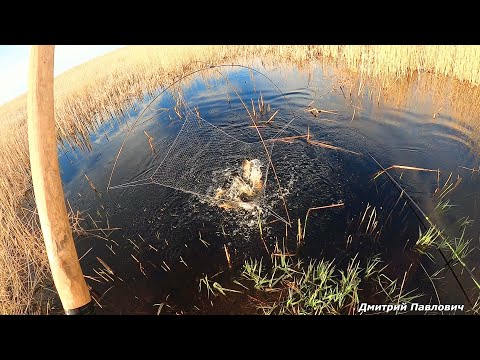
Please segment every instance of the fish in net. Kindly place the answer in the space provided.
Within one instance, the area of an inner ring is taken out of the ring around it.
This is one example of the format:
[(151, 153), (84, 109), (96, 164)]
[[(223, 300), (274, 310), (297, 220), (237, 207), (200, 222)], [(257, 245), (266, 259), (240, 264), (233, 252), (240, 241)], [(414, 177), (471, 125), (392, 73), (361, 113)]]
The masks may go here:
[[(275, 138), (286, 129), (293, 118), (277, 115), (278, 111), (266, 104), (261, 93), (257, 100), (242, 98), (238, 89), (241, 87), (216, 69), (209, 68), (201, 71), (202, 79), (190, 79), (186, 76), (165, 90), (146, 106), (130, 128), (117, 155), (109, 182), (109, 190), (149, 184), (156, 184), (194, 195), (224, 211), (267, 212), (288, 224), (290, 223), (284, 196), (272, 159)], [(142, 142), (142, 132), (147, 136), (151, 152), (147, 151), (145, 163), (149, 169), (138, 174), (129, 174), (132, 180), (111, 184), (115, 169), (121, 166), (126, 169), (140, 151), (136, 143), (147, 144), (144, 138)], [(214, 106), (208, 103), (209, 99), (206, 95), (199, 95), (198, 87), (208, 92), (225, 94), (226, 101), (216, 101)], [(123, 166), (119, 162), (120, 156), (127, 146), (127, 138), (132, 142), (131, 149), (133, 155), (125, 157)], [(212, 76), (214, 83), (205, 84), (208, 73), (217, 70), (221, 77)], [(197, 87), (197, 93), (190, 90)], [(148, 118), (153, 119), (154, 127)]]

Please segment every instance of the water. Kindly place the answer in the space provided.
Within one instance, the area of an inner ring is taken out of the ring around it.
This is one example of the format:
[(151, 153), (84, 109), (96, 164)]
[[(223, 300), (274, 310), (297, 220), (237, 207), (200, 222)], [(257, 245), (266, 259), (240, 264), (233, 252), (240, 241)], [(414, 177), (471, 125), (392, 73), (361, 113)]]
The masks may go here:
[[(93, 249), (80, 260), (84, 274), (99, 279), (102, 283), (86, 278), (102, 307), (96, 308), (99, 314), (156, 314), (159, 304), (165, 303), (161, 313), (246, 313), (254, 311), (245, 294), (207, 299), (206, 292), (199, 293), (199, 279), (207, 275), (225, 286), (243, 290), (231, 284), (245, 259), (266, 257), (255, 215), (221, 210), (197, 194), (208, 195), (212, 188), (212, 174), (229, 166), (234, 169), (243, 157), (267, 159), (240, 97), (251, 112), (251, 98), (257, 103), (260, 94), (272, 110), (258, 121), (265, 121), (278, 109), (279, 113), (266, 128), (260, 129), (265, 139), (271, 139), (283, 128), (282, 137), (310, 134), (314, 140), (350, 151), (342, 151), (311, 145), (301, 138), (292, 142), (275, 142), (271, 155), (287, 203), (288, 213), (293, 225), (288, 231), (286, 245), (291, 252), (298, 250), (303, 258), (332, 259), (342, 269), (357, 252), (362, 260), (378, 252), (389, 265), (388, 274), (402, 279), (406, 271), (405, 291), (416, 289), (425, 294), (418, 303), (437, 303), (437, 294), (443, 304), (468, 304), (449, 270), (443, 270), (434, 290), (420, 263), (430, 275), (443, 267), (445, 262), (432, 251), (433, 261), (413, 250), (420, 226), (418, 219), (384, 174), (373, 181), (373, 176), (379, 169), (367, 153), (371, 154), (385, 167), (397, 164), (440, 170), (439, 180), (436, 172), (391, 170), (391, 173), (440, 228), (454, 229), (456, 221), (465, 216), (475, 220), (479, 218), (480, 175), (459, 167), (478, 168), (480, 161), (471, 140), (472, 129), (449, 113), (448, 105), (433, 119), (439, 105), (430, 100), (421, 101), (414, 93), (405, 104), (378, 103), (366, 96), (349, 95), (329, 69), (317, 67), (308, 72), (284, 64), (275, 69), (265, 69), (257, 62), (255, 67), (267, 76), (281, 89), (282, 93), (266, 78), (245, 68), (221, 68), (194, 75), (180, 83), (180, 88), (164, 93), (147, 108), (151, 98), (139, 102), (123, 116), (106, 123), (91, 137), (92, 151), (68, 148), (61, 153), (60, 164), (66, 197), (73, 208), (81, 210), (88, 233), (76, 239), (79, 256)], [(279, 216), (266, 211), (262, 215), (262, 231), (271, 252), (276, 238), (280, 243), (285, 236), (285, 224), (277, 218), (287, 219), (272, 171), (269, 170), (265, 193), (265, 205)], [(447, 196), (455, 206), (446, 214), (435, 214), (434, 190), (445, 183), (451, 172), (453, 181), (460, 175), (463, 182)], [(308, 208), (339, 203), (346, 204), (342, 208), (319, 210), (310, 214), (303, 246), (296, 249), (297, 219), (303, 223)], [(133, 129), (126, 141), (112, 177), (112, 186), (140, 180), (138, 186), (106, 190), (117, 153), (129, 129)], [(106, 262), (121, 279), (103, 279), (96, 273), (101, 267), (96, 256)], [(365, 234), (367, 222), (359, 223), (368, 205), (367, 221), (374, 206), (378, 222), (370, 234)], [(478, 247), (480, 225), (476, 221), (465, 231), (466, 238), (473, 238), (471, 247)], [(164, 161), (165, 155), (181, 129), (187, 114), (192, 124)], [(455, 269), (472, 299), (475, 292), (467, 274), (457, 265)], [(194, 122), (196, 108), (205, 120), (217, 127), (213, 132)], [(478, 279), (478, 248), (466, 259)], [(331, 112), (322, 112), (316, 117), (306, 110), (313, 99), (311, 106)], [(188, 107), (183, 102), (178, 106), (179, 118), (175, 110), (179, 90)], [(230, 269), (225, 255), (226, 246), (233, 260)], [(92, 189), (84, 174), (92, 181), (98, 193)], [(153, 175), (154, 180), (165, 187), (145, 180)], [(148, 137), (152, 137), (154, 150), (150, 146)], [(143, 109), (146, 113), (135, 123)]]

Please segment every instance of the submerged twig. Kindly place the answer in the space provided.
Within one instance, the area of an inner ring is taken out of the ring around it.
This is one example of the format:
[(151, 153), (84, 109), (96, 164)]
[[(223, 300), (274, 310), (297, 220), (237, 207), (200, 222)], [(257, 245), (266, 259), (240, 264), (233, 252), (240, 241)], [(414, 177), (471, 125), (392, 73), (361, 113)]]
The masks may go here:
[(148, 142), (152, 152), (152, 155), (157, 155), (157, 153), (155, 149), (154, 144), (153, 145), (154, 138), (151, 136), (145, 131), (144, 132), (144, 133), (146, 136), (148, 140)]
[(101, 197), (101, 193), (97, 190), (93, 183), (85, 173), (84, 176), (87, 180), (90, 186), (99, 196), (100, 197)]
[(287, 137), (275, 138), (270, 139), (265, 141), (266, 142), (273, 142), (278, 141), (285, 142), (289, 142), (292, 140), (304, 138), (309, 138), (309, 137), (308, 133), (307, 135), (299, 135)]
[(101, 259), (102, 258), (96, 257), (96, 258), (104, 267), (111, 275), (115, 275), (115, 274), (111, 268), (105, 263), (106, 262)]
[(438, 111), (433, 114), (433, 119), (435, 119), (438, 114), (439, 116), (441, 109), (442, 111), (443, 107), (441, 107), (437, 110)]
[(224, 248), (227, 261), (228, 265), (231, 270), (232, 267), (231, 262), (231, 258), (227, 247), (225, 243), (224, 245)]
[(84, 278), (85, 278), (101, 283), (103, 282), (100, 281), (96, 278), (91, 276), (85, 275), (84, 274)]
[(258, 224), (260, 235), (260, 239), (261, 237), (262, 242), (267, 253), (269, 255), (270, 253), (267, 246), (263, 236), (263, 232), (261, 220), (260, 214), (258, 214)]
[(345, 152), (350, 153), (357, 155), (363, 155), (360, 153), (356, 152), (339, 147), (328, 144), (313, 140), (308, 140), (308, 144), (309, 143), (313, 145), (321, 147)]
[(307, 211), (304, 224), (303, 234), (302, 238), (304, 239), (306, 230), (308, 217), (311, 211), (315, 211), (323, 209), (334, 208), (343, 207), (344, 205), (343, 201), (338, 203), (324, 206), (322, 206), (309, 208)]
[(381, 175), (387, 171), (393, 169), (411, 170), (416, 171), (435, 172), (439, 172), (439, 169), (431, 169), (415, 167), (411, 166), (399, 165), (393, 165), (389, 167), (382, 170), (381, 170), (374, 175), (374, 179)]
[(279, 111), (278, 109), (276, 112), (275, 110), (275, 112), (269, 119), (266, 123), (267, 124), (273, 120), (276, 115)]
[(465, 167), (463, 166), (459, 166), (460, 168), (468, 170), (472, 172), (472, 173), (479, 172), (480, 172), (480, 165), (478, 169)]
[(308, 112), (309, 112), (316, 117), (317, 116), (321, 113), (325, 113), (329, 114), (338, 115), (338, 112), (321, 109), (318, 109), (314, 107), (304, 110)]
[(79, 261), (83, 259), (92, 249), (94, 247), (92, 247), (84, 253), (79, 259)]

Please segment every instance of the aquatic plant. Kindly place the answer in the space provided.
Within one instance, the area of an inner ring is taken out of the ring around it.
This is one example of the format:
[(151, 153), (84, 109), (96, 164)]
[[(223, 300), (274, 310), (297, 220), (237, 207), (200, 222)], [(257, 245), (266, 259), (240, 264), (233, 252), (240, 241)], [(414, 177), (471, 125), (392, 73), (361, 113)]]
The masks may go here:
[(323, 259), (317, 261), (311, 260), (307, 265), (299, 259), (294, 259), (280, 250), (277, 244), (270, 269), (263, 265), (261, 260), (246, 260), (243, 266), (242, 277), (252, 284), (255, 290), (265, 294), (268, 299), (260, 302), (258, 308), (265, 314), (317, 315), (322, 314), (356, 314), (360, 302), (361, 284), (370, 283), (371, 289), (378, 287), (385, 300), (393, 304), (408, 303), (421, 296), (414, 290), (403, 292), (406, 274), (400, 287), (397, 284), (397, 280), (391, 280), (384, 272), (387, 266), (379, 267), (382, 261), (378, 254), (367, 260), (366, 268), (361, 267), (357, 255), (350, 259), (346, 269), (339, 269), (333, 260), (328, 261)]

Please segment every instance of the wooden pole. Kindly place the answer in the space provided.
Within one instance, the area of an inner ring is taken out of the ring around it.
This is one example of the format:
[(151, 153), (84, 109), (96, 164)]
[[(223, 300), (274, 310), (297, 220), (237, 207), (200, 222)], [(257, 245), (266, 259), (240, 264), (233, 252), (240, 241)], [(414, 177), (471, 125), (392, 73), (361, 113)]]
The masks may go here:
[(55, 125), (54, 108), (54, 46), (34, 45), (31, 50), (30, 59), (29, 84), (27, 101), (28, 119), (28, 129), (30, 160), (34, 192), (43, 235), (53, 279), (66, 314), (92, 313), (93, 305), (79, 262), (72, 235), (65, 203), (59, 170)]

